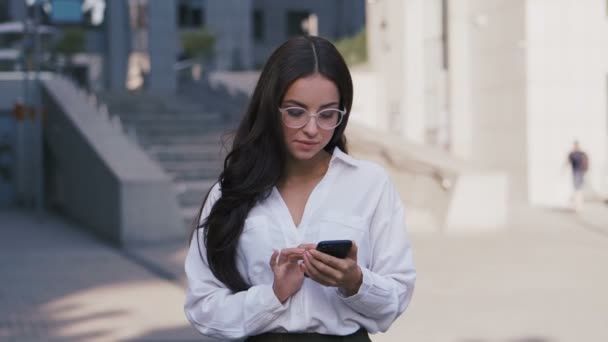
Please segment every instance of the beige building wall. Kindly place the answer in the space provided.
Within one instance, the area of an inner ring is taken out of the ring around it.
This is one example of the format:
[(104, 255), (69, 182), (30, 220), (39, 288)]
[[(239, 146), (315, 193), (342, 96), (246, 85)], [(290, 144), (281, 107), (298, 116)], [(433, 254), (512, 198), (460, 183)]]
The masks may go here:
[[(376, 82), (384, 85), (376, 87), (377, 91), (373, 98), (382, 103), (380, 106), (384, 111), (379, 110), (372, 114), (366, 113), (361, 115), (375, 115), (376, 128), (386, 130), (402, 135), (413, 142), (424, 143), (425, 132), (424, 99), (424, 38), (420, 34), (424, 29), (424, 0), (404, 0), (402, 1), (368, 1), (367, 6), (367, 14), (368, 46), (371, 71), (376, 74)], [(361, 101), (372, 102), (365, 99)]]
[(474, 29), (470, 14), (468, 1), (460, 1), (457, 4), (453, 1), (448, 2), (448, 55), (449, 71), (446, 76), (447, 88), (446, 98), (448, 111), (447, 122), (449, 150), (457, 157), (467, 160), (473, 159), (473, 131), (472, 122), (473, 118), (472, 107), (472, 99), (470, 83), (471, 75), (471, 51), (469, 47), (470, 37), (470, 31)]
[(608, 135), (608, 27), (607, 4), (605, 0), (528, 0), (526, 6), (526, 26), (527, 90), (528, 154), (529, 198), (532, 204), (559, 206), (567, 204), (571, 193), (571, 175), (568, 168), (564, 167), (566, 155), (575, 139), (579, 140), (582, 148), (590, 155), (591, 168), (587, 178), (590, 189), (595, 192), (607, 192), (605, 187)]
[[(442, 145), (442, 139), (447, 139), (447, 146), (454, 156), (482, 165), (507, 171), (509, 175), (510, 202), (525, 202), (545, 206), (560, 206), (568, 203), (571, 190), (571, 176), (565, 161), (573, 140), (578, 139), (590, 155), (592, 168), (587, 180), (594, 193), (608, 194), (608, 4), (603, 0), (407, 0), (377, 0), (368, 2), (368, 26), (371, 72), (365, 78), (374, 80), (375, 85), (366, 88), (379, 90), (372, 99), (377, 102), (374, 123), (375, 127), (392, 131), (413, 142)], [(439, 63), (442, 52), (441, 20), (442, 6), (447, 4), (447, 69)], [(369, 117), (369, 113), (359, 113), (363, 117)]]
[[(496, 0), (468, 0), (469, 34), (468, 41), (470, 68), (469, 83), (471, 98), (471, 114), (470, 129), (472, 144), (471, 160), (493, 167), (507, 171), (510, 178), (510, 192), (509, 197), (511, 201), (522, 201), (526, 199), (527, 179), (528, 142), (526, 114), (526, 67), (524, 43), (525, 37), (525, 0), (500, 1)], [(455, 87), (467, 87), (466, 84), (454, 84)], [(458, 5), (454, 0), (451, 4)]]

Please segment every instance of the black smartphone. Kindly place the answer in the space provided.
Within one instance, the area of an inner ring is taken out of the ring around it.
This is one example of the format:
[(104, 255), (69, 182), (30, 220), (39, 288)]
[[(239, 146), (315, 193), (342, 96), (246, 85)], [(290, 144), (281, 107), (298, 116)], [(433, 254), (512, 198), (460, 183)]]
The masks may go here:
[(352, 246), (352, 240), (324, 240), (326, 241), (321, 241), (317, 244), (316, 249), (321, 252), (334, 256), (334, 257), (343, 259), (347, 256)]

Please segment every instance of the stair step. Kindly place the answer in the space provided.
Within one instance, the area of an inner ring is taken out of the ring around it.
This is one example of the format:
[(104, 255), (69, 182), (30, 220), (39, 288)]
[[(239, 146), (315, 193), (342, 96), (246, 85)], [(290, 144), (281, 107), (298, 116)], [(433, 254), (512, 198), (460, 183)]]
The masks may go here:
[(216, 179), (211, 179), (209, 180), (196, 181), (186, 182), (177, 182), (176, 187), (178, 194), (178, 200), (181, 207), (200, 206), (205, 196), (211, 187), (216, 183)]
[(206, 162), (210, 163), (214, 165), (222, 165), (224, 161), (225, 156), (218, 152), (198, 153), (150, 153), (151, 156), (162, 164), (168, 163), (183, 162), (187, 161), (200, 162)]
[(187, 207), (181, 207), (181, 211), (185, 226), (189, 228), (192, 228), (195, 220), (197, 216), (200, 209), (200, 206), (191, 206)]
[(186, 120), (216, 120), (218, 121), (222, 120), (223, 115), (216, 112), (208, 112), (198, 111), (194, 112), (180, 111), (154, 110), (148, 111), (126, 110), (123, 108), (118, 108), (108, 107), (111, 109), (110, 113), (114, 115), (118, 115), (125, 118), (135, 120), (142, 122), (163, 120), (170, 121), (175, 119)]
[(221, 171), (222, 164), (220, 159), (213, 161), (194, 161), (190, 160), (172, 161), (166, 161), (161, 164), (165, 170), (170, 172), (183, 171), (197, 171), (197, 170), (205, 172), (208, 171)]
[(201, 181), (199, 180), (218, 178), (221, 172), (220, 168), (215, 169), (217, 170), (207, 169), (188, 170), (174, 171), (166, 171), (169, 176), (176, 182), (187, 181)]
[(179, 95), (154, 95), (143, 92), (98, 93), (99, 102), (107, 104), (110, 114), (119, 116), (124, 127), (129, 131), (134, 131), (138, 142), (150, 157), (157, 161), (165, 171), (173, 180), (179, 204), (185, 225), (190, 229), (207, 192), (215, 183), (222, 170), (224, 159), (232, 145), (232, 135), (238, 124), (238, 119), (245, 111), (248, 100), (246, 96), (230, 94), (226, 89), (216, 89), (204, 84), (180, 84)]
[(145, 127), (137, 126), (133, 126), (138, 136), (157, 137), (171, 137), (194, 136), (198, 137), (202, 132), (212, 130), (212, 128), (216, 128), (220, 126), (214, 125), (197, 124), (195, 125), (181, 125), (153, 126)]
[(220, 137), (214, 137), (202, 135), (177, 135), (173, 136), (167, 135), (150, 135), (140, 134), (138, 131), (137, 135), (141, 140), (144, 146), (148, 146), (152, 148), (156, 148), (159, 146), (174, 146), (192, 144), (216, 146), (220, 151), (223, 146), (231, 146), (228, 144), (224, 143)]

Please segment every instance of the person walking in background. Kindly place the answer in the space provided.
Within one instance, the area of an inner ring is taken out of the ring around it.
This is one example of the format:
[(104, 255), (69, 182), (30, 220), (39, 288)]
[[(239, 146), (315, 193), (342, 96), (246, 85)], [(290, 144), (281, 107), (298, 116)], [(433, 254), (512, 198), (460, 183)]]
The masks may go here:
[[(216, 340), (279, 341), (370, 341), (368, 334), (387, 330), (406, 308), (411, 300), (416, 277), (410, 243), (406, 233), (403, 203), (387, 172), (378, 165), (348, 156), (344, 133), (353, 101), (353, 84), (347, 65), (332, 43), (320, 37), (300, 36), (288, 40), (272, 54), (263, 69), (245, 114), (236, 132), (231, 150), (226, 158), (223, 171), (203, 202), (185, 263), (188, 286), (184, 309), (189, 322), (205, 337)], [(320, 247), (330, 246), (341, 247), (341, 254)]]
[(584, 200), (583, 195), (584, 178), (589, 166), (589, 159), (587, 154), (580, 149), (579, 141), (574, 141), (572, 149), (568, 156), (568, 162), (572, 170), (573, 190), (572, 202), (575, 211), (581, 211)]

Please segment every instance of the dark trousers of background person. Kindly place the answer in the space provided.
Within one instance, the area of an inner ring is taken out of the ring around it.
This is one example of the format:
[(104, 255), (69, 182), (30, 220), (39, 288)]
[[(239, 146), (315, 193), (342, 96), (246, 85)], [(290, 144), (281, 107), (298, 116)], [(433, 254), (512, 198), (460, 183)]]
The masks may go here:
[(363, 329), (362, 329), (352, 334), (345, 336), (339, 336), (325, 335), (313, 333), (267, 333), (247, 338), (245, 342), (369, 342), (371, 341), (367, 332)]

